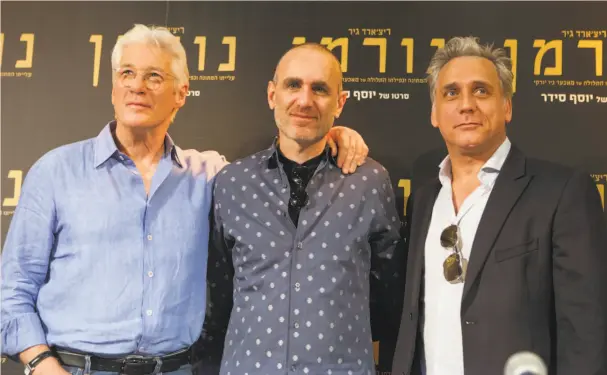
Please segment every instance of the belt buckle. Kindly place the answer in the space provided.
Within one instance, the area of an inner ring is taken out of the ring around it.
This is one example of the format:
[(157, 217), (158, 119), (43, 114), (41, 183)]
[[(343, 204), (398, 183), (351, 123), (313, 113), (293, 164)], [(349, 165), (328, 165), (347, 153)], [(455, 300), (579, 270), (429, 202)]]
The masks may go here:
[(120, 374), (130, 374), (129, 369), (141, 368), (141, 366), (147, 363), (146, 359), (144, 356), (138, 355), (129, 355), (125, 357), (121, 365)]

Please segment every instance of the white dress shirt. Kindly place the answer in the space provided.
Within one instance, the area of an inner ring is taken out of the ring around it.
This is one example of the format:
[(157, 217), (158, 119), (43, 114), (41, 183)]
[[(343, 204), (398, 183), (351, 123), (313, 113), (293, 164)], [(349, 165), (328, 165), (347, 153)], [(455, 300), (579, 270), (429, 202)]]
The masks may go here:
[(443, 276), (443, 261), (454, 251), (441, 247), (440, 236), (443, 230), (450, 225), (455, 224), (459, 226), (460, 244), (459, 248), (465, 260), (469, 260), (471, 248), (482, 215), (495, 182), (511, 147), (511, 142), (507, 138), (478, 172), (480, 184), (465, 200), (456, 215), (452, 197), (451, 163), (448, 156), (440, 163), (439, 179), (442, 185), (434, 206), (425, 245), (424, 305), (423, 334), (425, 354), (424, 373), (428, 375), (464, 375), (464, 369), (460, 310), (464, 283), (450, 284)]

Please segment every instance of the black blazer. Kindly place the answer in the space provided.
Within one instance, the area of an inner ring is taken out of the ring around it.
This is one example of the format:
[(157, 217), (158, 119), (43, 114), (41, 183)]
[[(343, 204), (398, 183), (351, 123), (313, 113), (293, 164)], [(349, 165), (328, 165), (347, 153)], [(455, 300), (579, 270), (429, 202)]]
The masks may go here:
[[(607, 229), (597, 188), (589, 175), (551, 163), (527, 158), (513, 145), (497, 179), (481, 219), (471, 251), (460, 311), (463, 341), (465, 375), (502, 374), (505, 363), (510, 355), (525, 350), (535, 352), (543, 358), (551, 375), (592, 375), (607, 374)], [(417, 374), (422, 351), (421, 329), (419, 319), (423, 312), (423, 287), (424, 247), (434, 203), (441, 186), (437, 178), (414, 192), (404, 304), (391, 374)]]

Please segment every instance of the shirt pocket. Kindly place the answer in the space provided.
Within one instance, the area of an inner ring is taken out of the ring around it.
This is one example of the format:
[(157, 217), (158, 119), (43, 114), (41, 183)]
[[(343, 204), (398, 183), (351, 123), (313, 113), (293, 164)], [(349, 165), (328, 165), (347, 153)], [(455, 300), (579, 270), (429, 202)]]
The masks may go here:
[(537, 250), (539, 246), (539, 241), (536, 237), (523, 243), (505, 248), (499, 249), (494, 250), (494, 254), (496, 262), (502, 262), (514, 258), (520, 257), (526, 254), (533, 252)]

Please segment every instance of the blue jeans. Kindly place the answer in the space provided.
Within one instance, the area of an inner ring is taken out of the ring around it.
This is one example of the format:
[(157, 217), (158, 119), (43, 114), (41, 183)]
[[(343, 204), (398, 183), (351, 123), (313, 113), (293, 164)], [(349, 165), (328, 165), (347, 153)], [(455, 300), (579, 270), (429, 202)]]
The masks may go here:
[[(163, 373), (159, 371), (158, 375), (163, 375), (161, 374), (168, 375), (192, 375), (192, 364), (187, 364), (182, 366), (177, 370), (170, 372)], [(63, 366), (64, 369), (72, 375), (86, 375), (83, 368), (74, 367), (70, 366)], [(90, 371), (90, 374), (99, 375), (119, 375), (119, 372), (95, 371)]]

